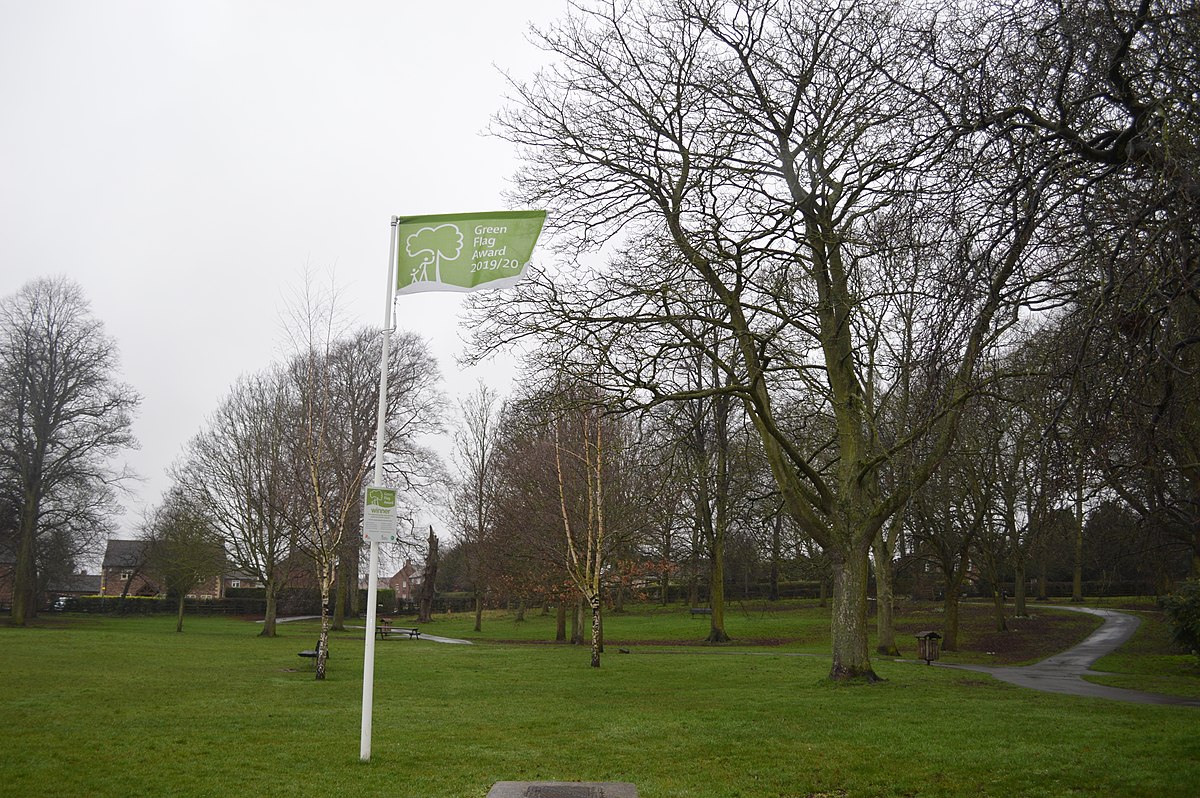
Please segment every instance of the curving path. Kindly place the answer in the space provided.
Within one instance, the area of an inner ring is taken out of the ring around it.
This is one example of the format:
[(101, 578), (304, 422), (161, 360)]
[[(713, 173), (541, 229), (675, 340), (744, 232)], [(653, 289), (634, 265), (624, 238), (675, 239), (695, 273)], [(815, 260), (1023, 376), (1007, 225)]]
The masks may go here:
[(1081, 643), (1072, 648), (1030, 666), (1018, 667), (996, 667), (935, 663), (942, 667), (981, 672), (1015, 685), (1045, 692), (1100, 698), (1136, 703), (1190, 706), (1200, 707), (1200, 699), (1144, 692), (1096, 684), (1083, 680), (1082, 675), (1096, 673), (1089, 669), (1097, 660), (1117, 649), (1132, 636), (1141, 622), (1139, 618), (1122, 612), (1090, 608), (1057, 606), (1053, 608), (1096, 615), (1104, 618), (1104, 624)]

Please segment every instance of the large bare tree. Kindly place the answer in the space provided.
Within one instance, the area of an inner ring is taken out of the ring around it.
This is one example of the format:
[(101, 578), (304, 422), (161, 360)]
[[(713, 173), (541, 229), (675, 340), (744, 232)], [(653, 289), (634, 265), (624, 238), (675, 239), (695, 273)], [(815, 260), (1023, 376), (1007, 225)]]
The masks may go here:
[(290, 434), (289, 418), (291, 394), (283, 372), (277, 367), (240, 379), (208, 421), (205, 429), (189, 442), (183, 460), (175, 469), (177, 483), (193, 505), (201, 509), (222, 535), (233, 565), (263, 584), (266, 602), (262, 636), (276, 636), (277, 598), (292, 574), (293, 534), (287, 520), (295, 511), (300, 495), (292, 479), (293, 471), (286, 459)]
[[(833, 565), (832, 678), (875, 680), (867, 649), (868, 553), (880, 530), (934, 471), (953, 440), (963, 400), (977, 387), (976, 364), (1002, 334), (1049, 260), (1035, 258), (1037, 234), (1047, 214), (1044, 176), (1024, 155), (1025, 142), (1015, 137), (979, 150), (974, 141), (948, 136), (942, 109), (927, 100), (946, 77), (927, 55), (926, 17), (888, 2), (704, 2), (661, 0), (588, 4), (537, 37), (554, 62), (531, 81), (514, 85), (513, 103), (497, 117), (498, 133), (521, 146), (527, 162), (517, 177), (520, 200), (550, 207), (554, 230), (565, 251), (615, 245), (611, 266), (582, 260), (558, 280), (534, 277), (517, 304), (476, 299), (479, 340), (547, 336), (579, 362), (602, 363), (620, 390), (653, 403), (726, 392), (740, 403), (755, 427), (785, 507), (804, 534), (819, 544)], [(897, 367), (873, 341), (898, 334), (897, 291), (932, 298), (909, 334), (936, 380), (923, 412), (884, 434), (886, 412), (897, 390)], [(696, 392), (665, 380), (689, 349), (698, 350), (724, 372), (723, 387)], [(910, 239), (878, 243), (863, 234), (869, 222), (902, 202), (921, 224)], [(791, 414), (795, 407), (821, 416), (818, 424)], [(922, 440), (922, 457), (897, 458)]]
[(481, 382), (461, 403), (454, 436), (453, 459), (458, 470), (451, 499), (460, 547), (464, 553), (473, 599), (475, 618), (474, 631), (481, 631), (483, 604), (494, 555), (489, 544), (494, 538), (499, 463), (498, 458), (501, 407), (496, 392)]
[[(12, 533), (16, 564), (11, 615), (13, 625), (23, 625), (37, 610), (38, 560), (55, 536), (97, 535), (107, 520), (94, 512), (112, 500), (111, 488), (127, 476), (112, 468), (111, 461), (116, 452), (135, 445), (130, 423), (139, 398), (133, 389), (117, 380), (117, 346), (92, 313), (79, 285), (60, 278), (34, 280), (0, 302), (0, 479), (15, 511)], [(71, 516), (74, 504), (80, 504), (81, 513)]]

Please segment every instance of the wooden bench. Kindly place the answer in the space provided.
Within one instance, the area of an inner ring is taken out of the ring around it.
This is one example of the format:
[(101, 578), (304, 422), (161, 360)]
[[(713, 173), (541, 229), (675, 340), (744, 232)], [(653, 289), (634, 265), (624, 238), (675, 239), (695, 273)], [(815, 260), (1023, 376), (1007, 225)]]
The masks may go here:
[(382, 639), (386, 639), (392, 634), (407, 634), (410, 639), (420, 638), (420, 629), (411, 627), (395, 627), (388, 624), (386, 625), (378, 625), (376, 628), (376, 635)]
[[(314, 649), (298, 652), (298, 656), (305, 658), (310, 658), (314, 660), (318, 657), (318, 653), (320, 648), (320, 638), (314, 646)], [(326, 650), (326, 656), (328, 659), (328, 650)]]
[(706, 615), (711, 616), (712, 612), (712, 608), (690, 608), (689, 613), (694, 617), (700, 615)]

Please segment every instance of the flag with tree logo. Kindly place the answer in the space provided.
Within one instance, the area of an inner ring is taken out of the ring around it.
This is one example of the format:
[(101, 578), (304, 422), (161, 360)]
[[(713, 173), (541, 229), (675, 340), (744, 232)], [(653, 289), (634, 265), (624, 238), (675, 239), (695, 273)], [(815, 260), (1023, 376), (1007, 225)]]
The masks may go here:
[(520, 280), (528, 263), (546, 217), (545, 211), (510, 211), (467, 214), (452, 214), (398, 217), (397, 266), (397, 294), (437, 291), (465, 292), (506, 287)]

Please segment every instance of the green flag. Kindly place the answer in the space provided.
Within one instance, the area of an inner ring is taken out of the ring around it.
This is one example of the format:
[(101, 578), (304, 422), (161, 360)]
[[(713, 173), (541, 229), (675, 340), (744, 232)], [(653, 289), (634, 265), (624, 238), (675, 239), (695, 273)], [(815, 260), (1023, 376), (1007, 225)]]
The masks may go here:
[(521, 279), (545, 220), (546, 211), (511, 211), (398, 217), (397, 268), (397, 294), (437, 291), (466, 292), (510, 286)]

